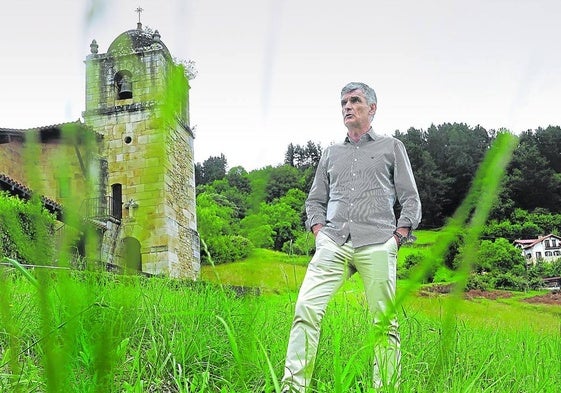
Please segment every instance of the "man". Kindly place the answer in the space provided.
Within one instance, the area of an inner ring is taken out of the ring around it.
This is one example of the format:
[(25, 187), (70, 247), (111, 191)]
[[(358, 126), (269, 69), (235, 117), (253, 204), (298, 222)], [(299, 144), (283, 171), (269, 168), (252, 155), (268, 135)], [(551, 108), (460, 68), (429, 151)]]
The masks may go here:
[[(413, 238), (410, 232), (417, 227), (421, 218), (421, 204), (408, 156), (402, 142), (394, 138), (375, 134), (370, 125), (378, 108), (375, 91), (366, 84), (353, 82), (346, 85), (341, 92), (341, 102), (343, 121), (347, 129), (347, 135), (343, 143), (332, 145), (325, 149), (319, 162), (313, 183), (306, 201), (307, 227), (316, 237), (316, 249), (299, 292), (287, 351), (284, 376), (282, 382), (286, 392), (305, 392), (310, 384), (320, 333), (320, 323), (329, 301), (347, 278), (358, 271), (363, 281), (368, 305), (373, 318), (375, 331), (381, 332), (383, 339), (378, 341), (374, 349), (374, 387), (397, 386), (400, 372), (400, 341), (393, 301), (395, 297), (397, 252), (400, 245)], [(401, 206), (401, 213), (396, 220), (394, 205), (397, 200)]]

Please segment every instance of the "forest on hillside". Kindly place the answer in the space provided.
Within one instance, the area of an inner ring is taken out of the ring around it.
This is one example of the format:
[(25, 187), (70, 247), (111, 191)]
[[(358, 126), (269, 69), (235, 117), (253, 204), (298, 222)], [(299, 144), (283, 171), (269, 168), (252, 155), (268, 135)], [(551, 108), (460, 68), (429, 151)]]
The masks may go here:
[[(288, 144), (283, 165), (269, 166), (248, 172), (242, 167), (228, 168), (227, 159), (223, 154), (196, 164), (197, 203), (198, 225), (201, 238), (216, 263), (228, 262), (244, 257), (253, 246), (300, 254), (310, 254), (313, 250), (313, 242), (304, 226), (305, 217), (304, 203), (322, 152), (322, 146), (309, 140), (305, 145)], [(492, 241), (499, 237), (509, 242), (521, 238), (531, 238), (550, 233), (560, 234), (561, 228), (561, 126), (551, 126), (523, 132), (518, 135), (518, 143), (503, 179), (502, 186), (483, 233), (483, 238)], [(480, 126), (472, 127), (463, 123), (446, 123), (439, 125), (433, 125), (426, 130), (411, 128), (405, 132), (396, 131), (393, 136), (401, 140), (406, 146), (422, 200), (423, 218), (419, 229), (439, 229), (452, 216), (467, 194), (480, 163), (498, 135), (507, 130), (487, 130)]]

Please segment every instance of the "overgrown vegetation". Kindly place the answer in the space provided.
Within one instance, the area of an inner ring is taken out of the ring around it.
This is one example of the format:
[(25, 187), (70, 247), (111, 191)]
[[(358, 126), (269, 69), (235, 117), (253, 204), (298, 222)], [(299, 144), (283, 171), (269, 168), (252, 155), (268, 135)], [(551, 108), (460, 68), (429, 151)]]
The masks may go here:
[[(243, 393), (275, 390), (275, 384), (282, 371), (296, 293), (287, 278), (274, 273), (281, 268), (302, 267), (281, 262), (271, 253), (268, 267), (272, 274), (263, 274), (263, 285), (285, 287), (275, 293), (239, 296), (227, 286), (167, 279), (94, 273), (34, 271), (40, 286), (35, 286), (15, 271), (2, 270), (0, 281), (4, 295), (0, 301), (0, 391), (11, 392), (206, 392)], [(555, 392), (561, 382), (559, 367), (561, 360), (561, 307), (528, 305), (519, 298), (502, 301), (455, 301), (448, 295), (421, 297), (409, 296), (400, 309), (403, 355), (402, 392), (497, 392), (502, 391)], [(325, 318), (314, 382), (316, 392), (371, 392), (371, 356), (368, 338), (371, 332), (360, 280), (351, 279), (342, 289), (331, 304)], [(447, 345), (444, 334), (453, 338), (453, 345)], [(448, 321), (448, 312), (456, 320), (452, 327)], [(398, 291), (408, 284), (399, 282)]]
[(52, 260), (55, 254), (55, 244), (54, 240), (55, 224), (55, 218), (45, 210), (40, 200), (36, 198), (27, 202), (17, 198), (11, 198), (5, 193), (0, 192), (0, 257), (4, 256), (16, 259), (29, 264), (40, 264)]

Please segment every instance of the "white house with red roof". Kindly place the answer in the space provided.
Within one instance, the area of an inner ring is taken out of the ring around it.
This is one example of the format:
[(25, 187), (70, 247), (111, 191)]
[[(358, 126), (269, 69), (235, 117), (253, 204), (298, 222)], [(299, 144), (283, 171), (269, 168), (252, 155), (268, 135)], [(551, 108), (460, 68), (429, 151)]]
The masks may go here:
[(514, 245), (522, 250), (522, 252), (528, 263), (535, 264), (537, 260), (541, 259), (545, 261), (552, 261), (561, 258), (561, 236), (550, 234), (545, 236), (541, 236), (536, 239), (523, 239), (514, 241)]

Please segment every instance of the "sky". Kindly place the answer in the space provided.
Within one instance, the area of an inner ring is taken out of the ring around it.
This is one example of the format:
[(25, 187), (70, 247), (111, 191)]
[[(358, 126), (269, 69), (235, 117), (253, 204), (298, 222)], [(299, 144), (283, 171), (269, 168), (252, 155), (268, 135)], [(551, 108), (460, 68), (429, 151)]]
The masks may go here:
[(21, 0), (13, 2), (0, 13), (0, 128), (30, 128), (81, 119), (85, 104), (85, 58), (90, 53), (89, 45), (94, 38), (103, 54), (120, 33), (135, 28), (139, 15), (134, 10), (140, 6), (143, 10), (140, 17), (143, 26), (160, 32), (161, 38), (175, 58), (194, 61), (198, 74), (190, 83), (190, 126), (195, 129), (195, 161), (202, 163), (209, 157), (224, 154), (229, 167), (242, 166), (248, 171), (282, 163), (289, 143), (305, 145), (309, 140), (324, 147), (343, 140), (346, 133), (340, 110), (340, 90), (349, 81), (365, 82), (375, 89), (378, 97), (378, 109), (372, 125), (377, 133), (391, 135), (397, 130), (405, 132), (411, 127), (425, 130), (433, 124), (455, 122), (492, 129), (506, 128), (515, 133), (561, 123), (561, 27), (559, 23), (561, 4), (558, 0), (356, 0), (347, 2), (327, 0)]

